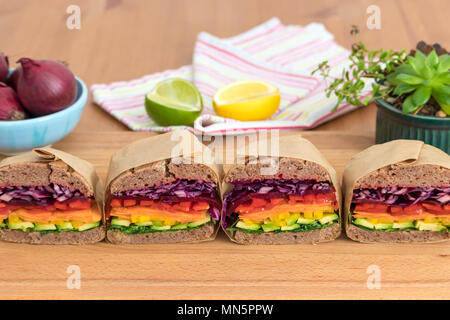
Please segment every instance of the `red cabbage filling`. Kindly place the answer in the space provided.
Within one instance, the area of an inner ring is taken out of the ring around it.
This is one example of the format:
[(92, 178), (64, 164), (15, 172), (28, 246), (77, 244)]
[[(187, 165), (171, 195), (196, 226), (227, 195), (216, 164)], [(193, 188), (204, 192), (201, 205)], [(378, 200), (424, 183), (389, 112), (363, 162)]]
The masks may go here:
[(336, 192), (330, 182), (322, 182), (314, 180), (284, 179), (261, 179), (263, 180), (237, 181), (232, 182), (233, 188), (230, 192), (224, 195), (223, 208), (223, 220), (222, 218), (223, 227), (226, 228), (228, 224), (232, 224), (232, 213), (238, 206), (254, 198), (262, 198), (266, 199), (275, 198), (287, 198), (288, 195), (297, 195), (304, 196), (310, 194), (329, 193)]
[(220, 217), (221, 201), (217, 189), (217, 184), (213, 182), (209, 182), (196, 180), (180, 179), (175, 180), (175, 181), (168, 183), (137, 190), (128, 190), (116, 193), (112, 193), (112, 199), (126, 200), (130, 199), (137, 200), (151, 200), (160, 201), (172, 205), (172, 204), (184, 201), (202, 201), (207, 202), (210, 206), (209, 212), (213, 220), (218, 221)]
[(427, 203), (439, 205), (446, 205), (450, 204), (450, 186), (443, 187), (431, 187), (427, 188), (419, 187), (389, 187), (367, 188), (354, 189), (352, 203), (356, 204), (365, 203), (383, 204), (389, 206), (408, 207), (420, 203)]
[(50, 206), (56, 202), (68, 202), (81, 200), (82, 201), (87, 201), (91, 199), (85, 196), (78, 190), (74, 190), (62, 185), (51, 183), (50, 185), (42, 186), (8, 186), (0, 187), (0, 202), (12, 206)]

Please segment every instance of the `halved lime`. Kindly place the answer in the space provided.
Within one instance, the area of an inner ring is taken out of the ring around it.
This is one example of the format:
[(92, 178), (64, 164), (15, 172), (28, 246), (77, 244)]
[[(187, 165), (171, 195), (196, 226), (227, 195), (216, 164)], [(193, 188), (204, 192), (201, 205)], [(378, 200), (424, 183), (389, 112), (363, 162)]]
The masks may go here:
[(203, 101), (200, 93), (194, 84), (181, 78), (170, 78), (157, 83), (150, 93), (146, 94), (145, 104), (148, 115), (158, 124), (163, 126), (178, 125), (184, 125), (188, 126), (192, 125), (194, 121), (201, 113), (203, 109)]

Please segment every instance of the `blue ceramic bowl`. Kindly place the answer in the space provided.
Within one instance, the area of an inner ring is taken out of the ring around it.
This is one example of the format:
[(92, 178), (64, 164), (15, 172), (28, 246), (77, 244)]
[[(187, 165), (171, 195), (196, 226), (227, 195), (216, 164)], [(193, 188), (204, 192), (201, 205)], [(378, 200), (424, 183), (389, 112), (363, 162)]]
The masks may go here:
[(82, 80), (76, 77), (78, 89), (77, 97), (75, 101), (72, 105), (61, 111), (48, 115), (29, 119), (14, 121), (0, 121), (0, 153), (8, 155), (12, 155), (22, 152), (28, 151), (34, 148), (46, 146), (54, 143), (60, 140), (72, 131), (79, 121), (87, 100), (88, 92), (86, 85)]

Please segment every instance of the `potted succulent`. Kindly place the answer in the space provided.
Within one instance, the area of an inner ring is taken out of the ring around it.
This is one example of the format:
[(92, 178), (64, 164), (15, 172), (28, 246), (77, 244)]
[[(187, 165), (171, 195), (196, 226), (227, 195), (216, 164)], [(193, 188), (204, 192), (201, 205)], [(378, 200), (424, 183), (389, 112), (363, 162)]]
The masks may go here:
[[(447, 51), (438, 44), (431, 46), (422, 41), (408, 55), (405, 50), (399, 52), (380, 50), (369, 51), (362, 42), (353, 45), (349, 66), (344, 69), (341, 75), (333, 80), (326, 90), (328, 96), (334, 94), (338, 101), (337, 106), (343, 101), (356, 105), (367, 105), (370, 101), (375, 100), (377, 106), (376, 133), (376, 144), (396, 139), (416, 139), (435, 146), (450, 154), (450, 56)], [(324, 60), (313, 73), (318, 72), (326, 79), (331, 77), (328, 63)]]

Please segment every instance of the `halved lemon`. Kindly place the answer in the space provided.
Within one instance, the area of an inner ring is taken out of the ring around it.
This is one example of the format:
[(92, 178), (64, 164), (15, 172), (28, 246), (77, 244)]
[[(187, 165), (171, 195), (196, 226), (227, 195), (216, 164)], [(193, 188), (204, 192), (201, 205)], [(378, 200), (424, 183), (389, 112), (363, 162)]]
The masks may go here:
[(213, 97), (213, 106), (215, 111), (218, 116), (244, 121), (252, 121), (265, 120), (274, 114), (279, 107), (281, 101), (279, 90), (269, 83), (259, 80), (239, 80), (228, 84), (218, 90)]
[(157, 83), (150, 93), (146, 94), (145, 102), (146, 110), (149, 116), (158, 124), (163, 126), (176, 125), (184, 125), (188, 126), (193, 124), (194, 120), (200, 115), (203, 109), (203, 101), (200, 93), (194, 84), (181, 78), (171, 78)]

